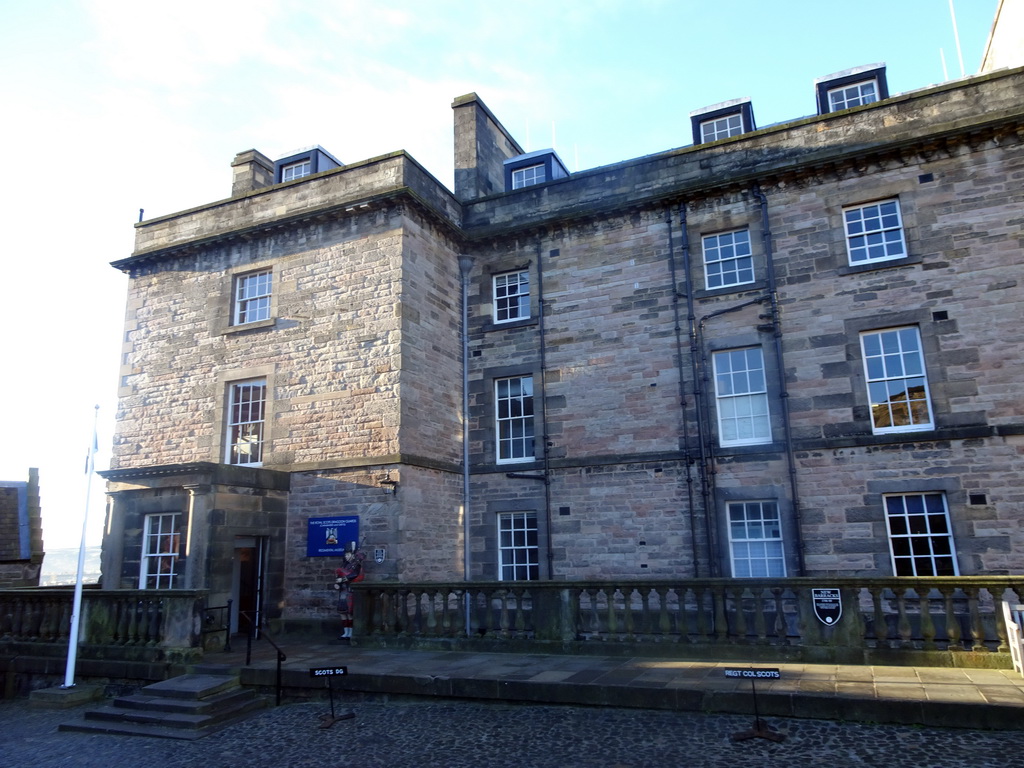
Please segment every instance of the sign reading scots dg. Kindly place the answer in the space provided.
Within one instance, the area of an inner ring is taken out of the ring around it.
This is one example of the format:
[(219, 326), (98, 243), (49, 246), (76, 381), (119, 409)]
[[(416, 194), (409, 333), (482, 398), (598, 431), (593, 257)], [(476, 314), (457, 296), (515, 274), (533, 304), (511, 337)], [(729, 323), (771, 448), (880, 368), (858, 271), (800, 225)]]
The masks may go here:
[(342, 557), (347, 547), (350, 547), (352, 542), (358, 542), (358, 516), (335, 516), (337, 517), (313, 518), (308, 519), (307, 549), (307, 556), (311, 557), (326, 556)]

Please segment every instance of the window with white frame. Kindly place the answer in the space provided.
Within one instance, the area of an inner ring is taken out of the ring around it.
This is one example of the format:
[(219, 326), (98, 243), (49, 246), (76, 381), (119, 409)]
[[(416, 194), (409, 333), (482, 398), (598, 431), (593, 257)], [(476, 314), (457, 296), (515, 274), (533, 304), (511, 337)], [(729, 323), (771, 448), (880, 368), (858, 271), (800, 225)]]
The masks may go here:
[(737, 578), (782, 577), (786, 576), (781, 520), (777, 503), (766, 501), (733, 502), (727, 505), (729, 533), (733, 576)]
[(235, 465), (261, 465), (263, 456), (266, 401), (266, 381), (261, 379), (231, 383), (229, 387), (228, 400), (227, 441), (225, 463)]
[(745, 229), (732, 232), (704, 236), (702, 240), (705, 266), (706, 288), (713, 289), (744, 284), (753, 282), (754, 276), (749, 230)]
[(310, 160), (305, 160), (280, 167), (281, 169), (281, 181), (284, 182), (290, 181), (310, 175), (312, 166)]
[(495, 275), (493, 279), (494, 323), (500, 323), (529, 318), (530, 314), (529, 271), (524, 270)]
[(498, 514), (499, 566), (499, 580), (506, 581), (538, 580), (539, 576), (539, 558), (537, 516), (534, 512), (511, 512)]
[(520, 376), (495, 380), (495, 398), (497, 441), (497, 463), (507, 463), (529, 461), (535, 459), (534, 446), (534, 422), (533, 381), (532, 376)]
[(879, 100), (876, 80), (871, 79), (828, 90), (829, 110), (833, 112), (875, 102)]
[(702, 144), (720, 139), (743, 134), (743, 124), (741, 112), (736, 113), (705, 121), (700, 123), (701, 138)]
[(180, 545), (180, 530), (179, 523), (180, 515), (176, 512), (145, 515), (139, 586), (140, 589), (175, 589)]
[(872, 420), (872, 429), (875, 434), (925, 430), (933, 427), (927, 379), (919, 330), (915, 326), (862, 333), (861, 337), (868, 397)]
[(907, 253), (899, 204), (898, 200), (893, 199), (858, 206), (845, 208), (843, 212), (847, 243), (848, 256), (850, 265), (855, 265), (883, 261), (905, 257)]
[(239, 325), (269, 319), (271, 307), (272, 270), (268, 269), (236, 276), (234, 287), (234, 304), (233, 325)]
[(771, 441), (771, 433), (765, 372), (762, 350), (757, 347), (716, 352), (713, 357), (720, 446), (735, 446), (766, 443)]
[(546, 176), (545, 165), (542, 163), (522, 168), (516, 169), (512, 171), (512, 188), (517, 189), (545, 182)]
[(898, 576), (959, 576), (945, 493), (935, 492), (885, 495), (884, 500), (894, 574)]

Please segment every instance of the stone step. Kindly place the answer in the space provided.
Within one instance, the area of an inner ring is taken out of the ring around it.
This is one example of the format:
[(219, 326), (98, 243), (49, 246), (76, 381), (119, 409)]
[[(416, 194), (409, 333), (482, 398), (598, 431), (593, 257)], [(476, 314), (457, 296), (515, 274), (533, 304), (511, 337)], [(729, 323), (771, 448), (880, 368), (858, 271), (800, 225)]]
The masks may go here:
[(96, 732), (194, 740), (200, 738), (242, 720), (268, 705), (268, 701), (251, 690), (241, 688), (237, 677), (191, 674), (147, 686), (138, 693), (117, 698), (107, 705), (85, 712), (83, 720), (59, 725), (61, 731)]

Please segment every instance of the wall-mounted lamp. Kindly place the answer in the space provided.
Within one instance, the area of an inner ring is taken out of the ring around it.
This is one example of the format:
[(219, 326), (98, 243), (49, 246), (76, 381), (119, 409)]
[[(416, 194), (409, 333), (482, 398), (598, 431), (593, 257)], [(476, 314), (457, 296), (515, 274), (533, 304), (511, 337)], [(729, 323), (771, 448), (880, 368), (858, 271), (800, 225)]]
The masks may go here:
[(398, 481), (394, 480), (390, 478), (390, 473), (386, 472), (385, 476), (378, 482), (386, 495), (393, 495), (397, 494), (398, 485)]

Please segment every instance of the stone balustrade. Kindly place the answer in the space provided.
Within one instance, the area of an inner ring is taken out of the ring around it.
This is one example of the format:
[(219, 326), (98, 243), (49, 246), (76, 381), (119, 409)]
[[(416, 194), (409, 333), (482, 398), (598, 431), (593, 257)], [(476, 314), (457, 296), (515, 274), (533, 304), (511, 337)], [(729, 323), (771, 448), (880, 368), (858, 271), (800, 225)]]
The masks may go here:
[[(871, 578), (710, 579), (671, 581), (563, 582), (460, 582), (424, 584), (359, 584), (355, 635), (362, 643), (383, 645), (475, 647), (498, 645), (534, 650), (553, 649), (577, 653), (623, 653), (698, 658), (951, 666), (1008, 666), (1006, 634), (998, 604), (1005, 598), (1024, 597), (1024, 576), (986, 577)], [(839, 620), (816, 616), (812, 590), (838, 589), (842, 610)]]
[[(184, 661), (201, 656), (201, 631), (205, 592), (188, 590), (108, 590), (88, 589), (83, 592), (81, 621), (79, 629), (80, 653), (81, 658), (117, 658), (130, 661)], [(0, 590), (0, 651), (46, 654), (49, 649), (58, 652), (67, 648), (73, 607), (73, 590), (69, 588)]]

